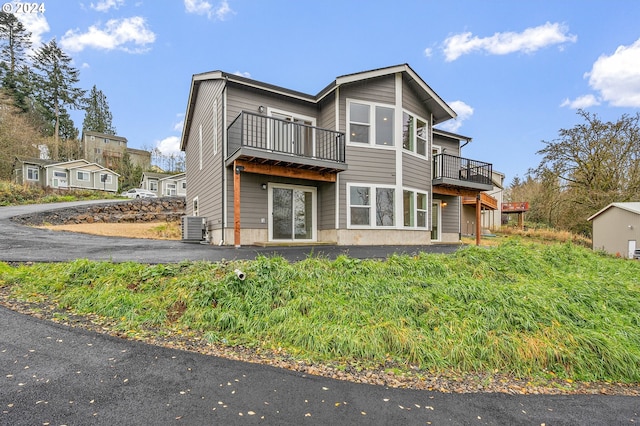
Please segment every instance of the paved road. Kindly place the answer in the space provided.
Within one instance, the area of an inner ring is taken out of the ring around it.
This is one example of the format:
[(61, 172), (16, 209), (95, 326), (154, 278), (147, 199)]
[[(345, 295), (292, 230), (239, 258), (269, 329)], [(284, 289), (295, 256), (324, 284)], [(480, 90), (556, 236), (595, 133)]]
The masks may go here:
[(70, 206), (95, 204), (103, 201), (90, 201), (73, 203), (59, 203), (48, 205), (32, 205), (12, 207), (0, 207), (0, 261), (33, 261), (37, 262), (52, 261), (66, 261), (81, 258), (119, 262), (134, 261), (145, 263), (173, 263), (185, 260), (200, 260), (215, 261), (241, 259), (253, 259), (259, 254), (271, 255), (276, 254), (292, 261), (301, 260), (311, 255), (318, 255), (334, 258), (343, 253), (355, 258), (386, 258), (390, 252), (405, 253), (414, 253), (419, 250), (427, 252), (454, 252), (458, 247), (454, 245), (406, 246), (347, 246), (278, 247), (264, 248), (249, 246), (239, 248), (168, 241), (93, 236), (68, 232), (52, 231), (22, 226), (9, 220), (14, 216)]
[[(436, 392), (395, 389), (332, 380), (269, 367), (147, 345), (47, 322), (0, 307), (0, 425), (86, 425), (140, 424), (167, 425), (177, 424), (200, 425), (220, 424), (319, 425), (439, 425), (599, 425), (632, 424), (640, 422), (640, 399), (635, 397), (611, 396), (512, 396), (501, 394), (448, 394)], [(100, 259), (149, 261), (143, 253), (161, 247), (160, 259), (170, 259), (172, 247), (183, 247), (178, 259), (219, 259), (218, 251), (237, 254), (221, 256), (228, 258), (255, 255), (254, 249), (224, 249), (168, 243), (157, 245), (151, 241), (136, 241), (33, 230), (13, 224), (6, 218), (31, 208), (0, 208), (0, 257), (4, 260), (48, 260), (67, 260), (80, 253), (89, 258)], [(143, 252), (129, 258), (137, 249)]]

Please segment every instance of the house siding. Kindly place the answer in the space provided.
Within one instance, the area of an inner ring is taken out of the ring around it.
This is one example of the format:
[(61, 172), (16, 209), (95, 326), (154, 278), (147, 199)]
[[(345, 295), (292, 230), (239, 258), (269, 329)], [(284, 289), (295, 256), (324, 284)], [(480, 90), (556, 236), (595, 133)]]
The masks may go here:
[(636, 213), (613, 206), (593, 219), (593, 231), (592, 244), (594, 250), (603, 250), (610, 254), (628, 257), (628, 243), (631, 239), (636, 241), (636, 248), (640, 249), (640, 215)]
[[(187, 188), (186, 195), (186, 215), (193, 215), (193, 201), (197, 196), (199, 216), (207, 218), (207, 227), (208, 231), (222, 227), (222, 216), (221, 205), (222, 195), (221, 186), (222, 149), (222, 129), (223, 125), (221, 112), (223, 104), (223, 97), (224, 81), (218, 80), (203, 81), (199, 89), (185, 151)], [(216, 155), (214, 157), (213, 136), (213, 106), (216, 99), (218, 103), (218, 135), (219, 147)], [(200, 133), (200, 126), (202, 130), (202, 169), (200, 169), (200, 147), (199, 143)]]
[(245, 111), (257, 114), (259, 106), (263, 106), (268, 109), (271, 108), (311, 117), (316, 118), (318, 110), (314, 104), (305, 102), (300, 100), (294, 100), (252, 88), (243, 87), (233, 84), (229, 84), (227, 90), (227, 122), (229, 126), (241, 112)]

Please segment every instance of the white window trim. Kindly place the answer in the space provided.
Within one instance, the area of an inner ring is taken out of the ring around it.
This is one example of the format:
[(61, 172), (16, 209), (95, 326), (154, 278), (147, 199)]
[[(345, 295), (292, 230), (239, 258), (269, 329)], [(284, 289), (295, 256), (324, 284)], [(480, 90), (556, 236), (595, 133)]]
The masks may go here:
[[(108, 173), (101, 173), (99, 174), (100, 178), (100, 183), (112, 184), (112, 175)], [(106, 175), (107, 177), (106, 182), (102, 182), (102, 175)]]
[[(396, 129), (399, 124), (394, 122), (394, 138), (393, 145), (381, 145), (376, 143), (376, 107), (382, 107), (396, 110), (396, 106), (392, 104), (379, 103), (350, 98), (346, 98), (346, 123), (347, 127), (346, 138), (346, 144), (349, 146), (363, 147), (387, 150), (396, 150), (399, 142), (396, 137), (397, 133)], [(369, 112), (369, 123), (354, 122), (355, 124), (366, 125), (368, 124), (369, 128), (369, 143), (351, 142), (351, 135), (349, 130), (351, 122), (350, 117), (350, 104), (353, 103), (367, 105), (370, 107)]]
[[(414, 118), (413, 141), (413, 150), (406, 149), (402, 145), (402, 152), (410, 154), (419, 158), (423, 158), (431, 159), (429, 146), (430, 138), (429, 120), (425, 119), (422, 117), (408, 110), (403, 109), (403, 114), (405, 113)], [(421, 120), (426, 124), (427, 132), (425, 140), (425, 155), (419, 154), (417, 151), (417, 145), (418, 140), (417, 133), (417, 120)], [(404, 116), (403, 116), (401, 126), (402, 130), (404, 127)]]
[(199, 170), (202, 170), (203, 166), (203, 143), (202, 130), (202, 126), (200, 123), (199, 128)]
[(192, 199), (192, 215), (195, 216), (199, 216), (199, 197), (197, 196)]
[(213, 104), (213, 118), (212, 122), (213, 130), (213, 155), (216, 156), (218, 151), (218, 100), (216, 99)]
[[(405, 229), (426, 230), (429, 229), (429, 194), (427, 190), (408, 187), (404, 187), (402, 190), (402, 202), (402, 228)], [(412, 192), (413, 196), (413, 212), (414, 224), (411, 226), (404, 226), (404, 191)], [(418, 209), (418, 194), (423, 194), (426, 198), (427, 204), (426, 209)], [(421, 211), (425, 211), (425, 226), (417, 226), (417, 214), (419, 210)]]
[[(347, 206), (346, 210), (347, 214), (347, 229), (395, 229), (404, 228), (403, 221), (399, 219), (397, 203), (398, 195), (397, 187), (393, 185), (363, 183), (347, 183), (347, 193), (346, 202)], [(351, 201), (350, 194), (351, 187), (366, 187), (370, 189), (369, 220), (369, 225), (355, 225), (351, 223)], [(377, 189), (392, 189), (394, 192), (393, 215), (395, 224), (386, 226), (382, 225), (377, 225), (376, 216), (376, 205)]]
[[(318, 229), (317, 216), (317, 188), (313, 187), (297, 185), (284, 184), (268, 183), (268, 206), (269, 220), (268, 227), (269, 241), (280, 241), (303, 242), (312, 242), (317, 241), (317, 233)], [(292, 240), (281, 239), (273, 240), (273, 188), (282, 188), (287, 189), (308, 191), (312, 193), (312, 222), (313, 226), (312, 233), (312, 238), (308, 239), (290, 239)]]
[[(90, 181), (90, 172), (81, 170), (77, 170), (76, 173), (76, 177), (78, 181), (86, 182)], [(86, 179), (80, 176), (86, 176)]]
[[(276, 114), (289, 117), (293, 120), (300, 120), (309, 121), (314, 129), (317, 125), (316, 118), (314, 117), (275, 108), (267, 107), (267, 116), (273, 118), (278, 119), (278, 117), (273, 117), (273, 114)], [(314, 130), (312, 133), (312, 152), (315, 153), (316, 151), (316, 143), (315, 138), (316, 134)], [(267, 145), (270, 149), (273, 147), (273, 143), (271, 140), (271, 127), (269, 129), (268, 136), (269, 140)], [(269, 120), (269, 126), (273, 125), (273, 121)], [(294, 124), (293, 121), (290, 123)]]
[[(31, 181), (39, 181), (39, 168), (36, 166), (27, 166), (26, 169), (27, 173), (26, 174), (26, 180)], [(29, 172), (32, 171), (32, 176), (33, 174), (37, 175), (37, 178), (29, 178)]]

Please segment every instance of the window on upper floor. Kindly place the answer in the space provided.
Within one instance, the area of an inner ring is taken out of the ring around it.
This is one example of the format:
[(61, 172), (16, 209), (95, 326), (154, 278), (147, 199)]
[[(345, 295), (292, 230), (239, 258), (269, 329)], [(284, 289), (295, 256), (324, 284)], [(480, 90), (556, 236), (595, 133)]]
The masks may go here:
[(352, 101), (348, 101), (348, 120), (349, 124), (348, 135), (350, 143), (371, 145), (378, 146), (394, 146), (394, 108), (384, 105)]
[(403, 149), (417, 154), (423, 156), (427, 156), (428, 128), (426, 121), (420, 118), (406, 112), (403, 112)]

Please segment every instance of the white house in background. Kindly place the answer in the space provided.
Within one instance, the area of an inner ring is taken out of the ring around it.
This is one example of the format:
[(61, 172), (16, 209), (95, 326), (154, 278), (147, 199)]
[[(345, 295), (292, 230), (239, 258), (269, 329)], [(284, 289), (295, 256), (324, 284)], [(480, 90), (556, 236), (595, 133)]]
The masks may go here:
[(99, 190), (117, 193), (119, 174), (103, 166), (83, 159), (60, 162), (44, 159), (15, 157), (14, 166), (14, 182), (20, 184), (28, 184), (59, 189), (82, 189)]
[(171, 174), (152, 172), (143, 172), (140, 188), (154, 192), (158, 196), (186, 196), (186, 173)]

